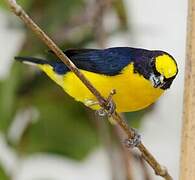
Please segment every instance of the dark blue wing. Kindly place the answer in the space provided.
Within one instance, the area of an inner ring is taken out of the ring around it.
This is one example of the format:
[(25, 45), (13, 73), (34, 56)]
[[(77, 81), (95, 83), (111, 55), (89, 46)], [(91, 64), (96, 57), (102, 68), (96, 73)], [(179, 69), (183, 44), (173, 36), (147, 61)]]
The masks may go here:
[(78, 68), (84, 70), (101, 74), (110, 75), (115, 75), (120, 73), (122, 69), (126, 66), (132, 61), (131, 54), (131, 48), (125, 47), (114, 47), (116, 48), (102, 49), (72, 49), (64, 51), (64, 52), (73, 62)]

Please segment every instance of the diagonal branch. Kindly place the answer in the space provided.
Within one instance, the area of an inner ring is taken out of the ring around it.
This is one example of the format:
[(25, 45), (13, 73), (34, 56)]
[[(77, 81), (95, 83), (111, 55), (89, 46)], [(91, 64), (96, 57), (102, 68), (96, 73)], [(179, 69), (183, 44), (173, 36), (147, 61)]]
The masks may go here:
[[(43, 31), (38, 25), (34, 23), (34, 22), (27, 14), (22, 8), (23, 7), (19, 6), (15, 0), (5, 0), (8, 5), (15, 14), (16, 15), (36, 34), (40, 39), (42, 41), (51, 49), (62, 62), (76, 75), (91, 92), (97, 99), (100, 105), (104, 110), (108, 111), (109, 109), (107, 102), (107, 101), (100, 93), (79, 70), (63, 52), (58, 47)], [(146, 148), (141, 141), (136, 147), (140, 150), (145, 161), (152, 167), (156, 174), (157, 175), (161, 176), (166, 180), (172, 180), (172, 178), (169, 174), (167, 170), (159, 164), (153, 156)], [(111, 115), (114, 120), (115, 118), (115, 120), (120, 127), (126, 134), (128, 137), (128, 139), (133, 139), (135, 136), (135, 131), (132, 130), (134, 129), (129, 128), (125, 121), (124, 121), (116, 111), (114, 111)]]

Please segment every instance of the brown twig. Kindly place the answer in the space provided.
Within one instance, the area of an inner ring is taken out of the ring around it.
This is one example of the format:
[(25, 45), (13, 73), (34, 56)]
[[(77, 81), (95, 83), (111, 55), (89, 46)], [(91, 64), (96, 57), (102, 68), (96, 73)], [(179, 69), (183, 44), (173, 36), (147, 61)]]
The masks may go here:
[(180, 180), (194, 180), (195, 176), (195, 122), (195, 1), (193, 0), (188, 0), (188, 24), (187, 39), (186, 52), (187, 54), (186, 58), (185, 71), (185, 83), (184, 88), (185, 86), (184, 95), (184, 112), (183, 116), (182, 137), (181, 157), (180, 172)]
[[(59, 49), (57, 45), (42, 31), (26, 13), (22, 8), (22, 7), (17, 4), (15, 0), (5, 0), (6, 2), (14, 13), (21, 19), (22, 19), (25, 24), (45, 43), (56, 55), (72, 72), (76, 75), (91, 92), (97, 99), (101, 107), (105, 109), (107, 111), (109, 107), (108, 107), (106, 99), (101, 95), (99, 91), (97, 91), (95, 87), (91, 84), (79, 70), (63, 52), (63, 51)], [(136, 146), (141, 152), (143, 157), (154, 170), (157, 175), (164, 177), (164, 179), (168, 180), (172, 180), (172, 179), (167, 170), (160, 165), (153, 156), (146, 148), (143, 144), (144, 143), (140, 143)], [(129, 128), (125, 121), (123, 121), (119, 114), (115, 111), (111, 115), (113, 119), (114, 119), (127, 135), (129, 139), (130, 139), (134, 138), (135, 134), (133, 130)]]

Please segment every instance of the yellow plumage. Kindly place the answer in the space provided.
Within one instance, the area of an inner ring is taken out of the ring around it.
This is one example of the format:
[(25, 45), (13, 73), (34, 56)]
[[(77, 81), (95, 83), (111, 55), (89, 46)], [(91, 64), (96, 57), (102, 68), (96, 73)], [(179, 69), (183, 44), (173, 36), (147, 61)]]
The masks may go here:
[[(153, 87), (150, 81), (146, 79), (141, 75), (137, 73), (134, 73), (133, 68), (133, 62), (126, 67), (122, 71), (120, 74), (113, 76), (108, 76), (94, 73), (83, 70), (81, 71), (86, 77), (101, 93), (105, 97), (107, 97), (112, 89), (116, 89), (116, 95), (113, 96), (113, 100), (115, 101), (117, 108), (117, 112), (124, 112), (135, 111), (146, 107), (156, 101), (159, 96), (165, 91), (161, 89)], [(64, 75), (59, 75), (55, 73), (50, 65), (38, 65), (46, 74), (64, 89), (67, 93), (78, 101), (82, 102), (93, 109), (97, 109), (100, 107), (97, 105), (91, 105), (97, 100), (88, 89), (83, 84), (76, 76), (73, 72), (68, 72)]]
[[(64, 52), (75, 64), (96, 89), (101, 93), (103, 97), (107, 98), (112, 90), (115, 89), (116, 93), (113, 97), (118, 112), (127, 112), (140, 110), (154, 103), (162, 94), (166, 90), (170, 87), (178, 72), (177, 66), (176, 62), (172, 56), (165, 52), (156, 50), (154, 51), (143, 49), (127, 47), (112, 47), (114, 48), (102, 49), (72, 49), (64, 51)], [(73, 72), (72, 72), (61, 62), (56, 59), (52, 61), (50, 61), (38, 58), (28, 57), (16, 57), (16, 60), (27, 63), (35, 64), (42, 70), (54, 81), (64, 89), (64, 91), (74, 98), (74, 99), (83, 103), (87, 106), (95, 110), (100, 109), (97, 100), (94, 96)]]

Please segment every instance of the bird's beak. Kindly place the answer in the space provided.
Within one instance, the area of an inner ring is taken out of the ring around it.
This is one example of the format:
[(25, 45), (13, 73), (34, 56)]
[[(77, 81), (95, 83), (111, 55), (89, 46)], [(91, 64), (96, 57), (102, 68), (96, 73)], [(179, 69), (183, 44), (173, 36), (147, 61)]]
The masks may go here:
[(150, 80), (154, 88), (159, 88), (165, 90), (169, 88), (170, 88), (171, 85), (174, 79), (174, 77), (172, 78), (166, 79), (166, 81), (163, 75), (159, 76), (152, 75), (150, 78)]
[(175, 78), (170, 78), (168, 79), (161, 84), (160, 87), (161, 89), (165, 90), (169, 88), (170, 88), (171, 85), (174, 79)]
[(157, 76), (153, 75), (155, 74), (151, 74), (150, 78), (151, 84), (152, 82), (153, 87), (158, 88), (162, 86), (163, 86), (164, 82), (164, 76), (163, 75)]

